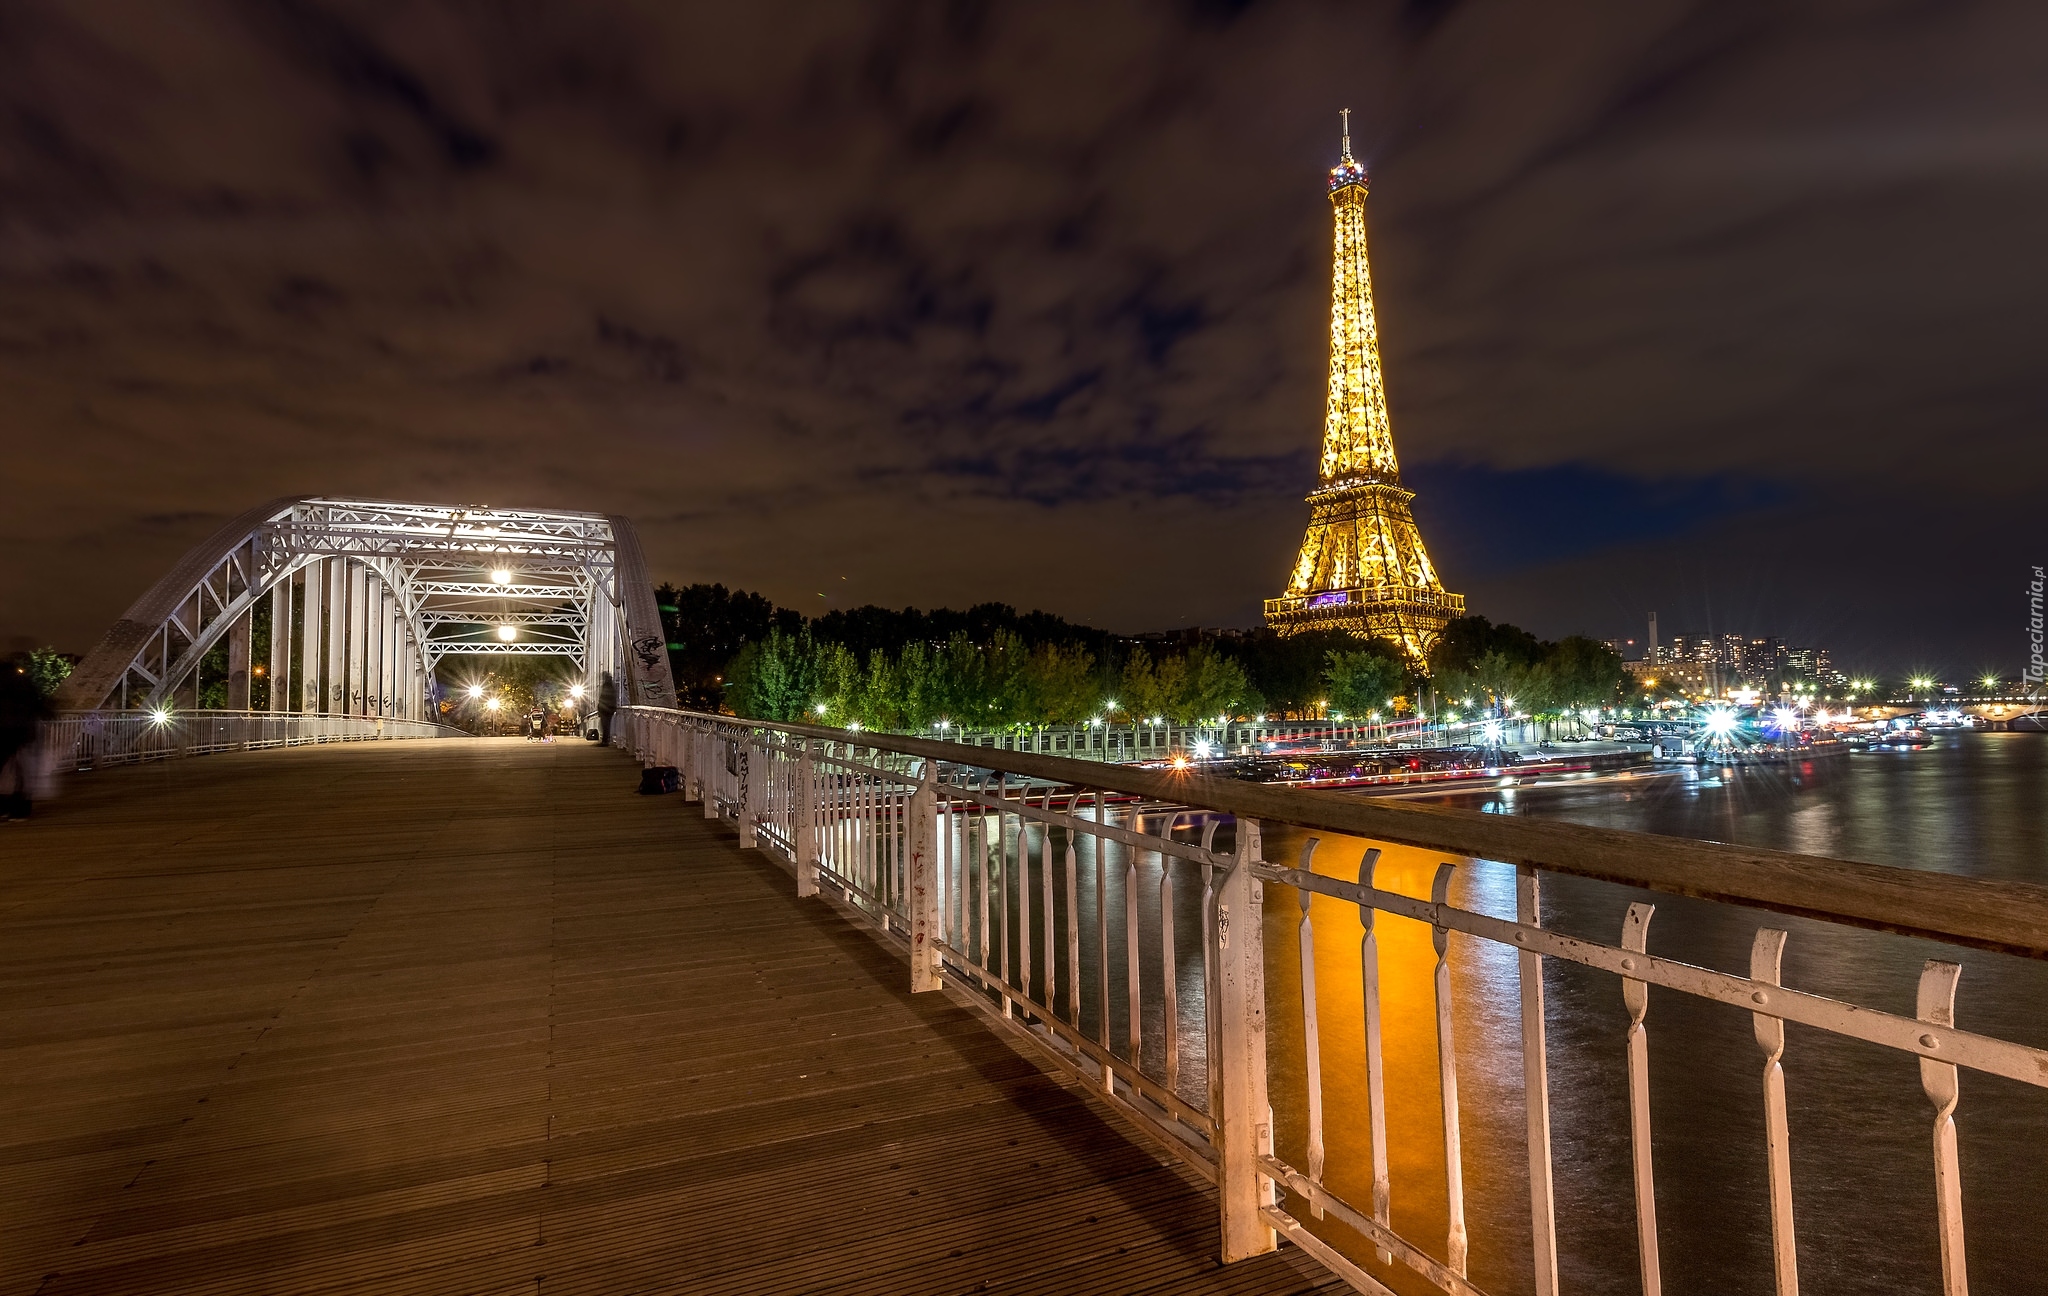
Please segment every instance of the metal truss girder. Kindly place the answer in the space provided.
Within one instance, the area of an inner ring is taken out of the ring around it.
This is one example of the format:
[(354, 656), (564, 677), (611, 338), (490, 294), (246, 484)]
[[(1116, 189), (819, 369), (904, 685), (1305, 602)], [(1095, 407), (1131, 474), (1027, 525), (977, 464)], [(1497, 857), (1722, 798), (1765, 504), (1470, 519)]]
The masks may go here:
[[(118, 689), (131, 705), (139, 683), (148, 706), (160, 703), (189, 678), (210, 650), (279, 583), (316, 560), (342, 558), (362, 564), (389, 590), (425, 672), (449, 651), (568, 655), (583, 667), (618, 671), (633, 701), (672, 705), (673, 695), (659, 619), (638, 547), (630, 522), (614, 515), (523, 509), (486, 509), (405, 502), (299, 497), (269, 501), (231, 520), (186, 555), (130, 608), (67, 682), (59, 703), (73, 709), (97, 709)], [(457, 624), (488, 635), (505, 623), (522, 627), (515, 641), (444, 637)], [(518, 571), (518, 583), (501, 586), (479, 578), (503, 566)], [(593, 661), (590, 647), (600, 631), (605, 660)]]

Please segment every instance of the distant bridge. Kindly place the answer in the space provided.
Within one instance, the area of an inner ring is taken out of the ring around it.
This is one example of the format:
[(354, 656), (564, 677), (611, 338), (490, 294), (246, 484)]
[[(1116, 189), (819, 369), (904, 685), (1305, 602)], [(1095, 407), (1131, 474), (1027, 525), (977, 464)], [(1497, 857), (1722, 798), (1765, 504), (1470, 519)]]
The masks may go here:
[[(673, 706), (675, 693), (651, 581), (631, 523), (618, 515), (293, 496), (258, 505), (220, 527), (137, 600), (65, 682), (57, 700), (62, 710), (193, 710), (201, 707), (204, 663), (217, 645), (226, 645), (224, 710), (247, 711), (253, 675), (267, 670), (271, 713), (405, 720), (431, 719), (431, 682), (438, 662), (450, 653), (557, 654), (570, 658), (590, 686), (607, 673), (620, 683), (622, 701)], [(250, 662), (252, 630), (259, 615), (271, 629), (268, 664)]]

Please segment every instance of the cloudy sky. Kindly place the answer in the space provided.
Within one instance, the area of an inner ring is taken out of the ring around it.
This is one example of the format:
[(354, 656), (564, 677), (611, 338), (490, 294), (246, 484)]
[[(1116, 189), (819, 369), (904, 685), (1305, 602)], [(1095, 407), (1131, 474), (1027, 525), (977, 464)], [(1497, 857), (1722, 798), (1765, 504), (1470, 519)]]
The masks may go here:
[(0, 638), (82, 649), (191, 542), (254, 501), (296, 492), (599, 509), (635, 517), (661, 579), (746, 585), (797, 608), (1003, 600), (1121, 629), (1254, 623), (1298, 546), (1321, 428), (1328, 282), (1326, 171), (1344, 106), (1373, 179), (1370, 233), (1396, 442), (1440, 571), (1477, 611), (1548, 633), (1632, 634), (1653, 608), (1667, 633), (1742, 630), (1820, 641), (1865, 668), (2019, 669), (2028, 576), (2048, 555), (2041, 527), (2048, 405), (2048, 7), (2035, 3), (1584, 2), (1013, 4), (345, 3), (341, 0), (13, 0), (0, 6), (0, 432), (6, 455)]

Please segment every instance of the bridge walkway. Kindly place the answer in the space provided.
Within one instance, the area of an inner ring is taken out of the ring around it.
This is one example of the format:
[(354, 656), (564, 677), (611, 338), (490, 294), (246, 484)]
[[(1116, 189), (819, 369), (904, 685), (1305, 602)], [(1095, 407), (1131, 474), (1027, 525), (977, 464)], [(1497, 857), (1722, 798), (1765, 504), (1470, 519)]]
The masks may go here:
[(0, 827), (0, 1293), (259, 1292), (1298, 1292), (1334, 1285), (1292, 1250), (1220, 1269), (1213, 1198), (945, 995), (908, 995), (904, 966), (820, 900), (797, 900), (789, 876), (675, 797), (638, 798), (630, 760), (590, 745), (456, 740), (332, 746), (215, 756), (80, 776), (37, 821)]

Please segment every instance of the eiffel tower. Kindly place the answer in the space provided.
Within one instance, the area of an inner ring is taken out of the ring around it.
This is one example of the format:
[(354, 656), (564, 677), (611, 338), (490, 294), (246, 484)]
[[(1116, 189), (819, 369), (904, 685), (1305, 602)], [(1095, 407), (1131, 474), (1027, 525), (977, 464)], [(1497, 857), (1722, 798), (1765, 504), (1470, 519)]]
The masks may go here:
[(1328, 403), (1318, 486), (1306, 498), (1313, 514), (1285, 594), (1265, 602), (1265, 622), (1281, 634), (1336, 628), (1392, 642), (1419, 665), (1449, 620), (1464, 615), (1464, 597), (1445, 591), (1429, 559), (1409, 506), (1414, 494), (1402, 487), (1391, 436), (1379, 356), (1365, 235), (1366, 171), (1352, 156), (1346, 109), (1341, 160), (1329, 173), (1328, 190), (1334, 218), (1334, 258)]

